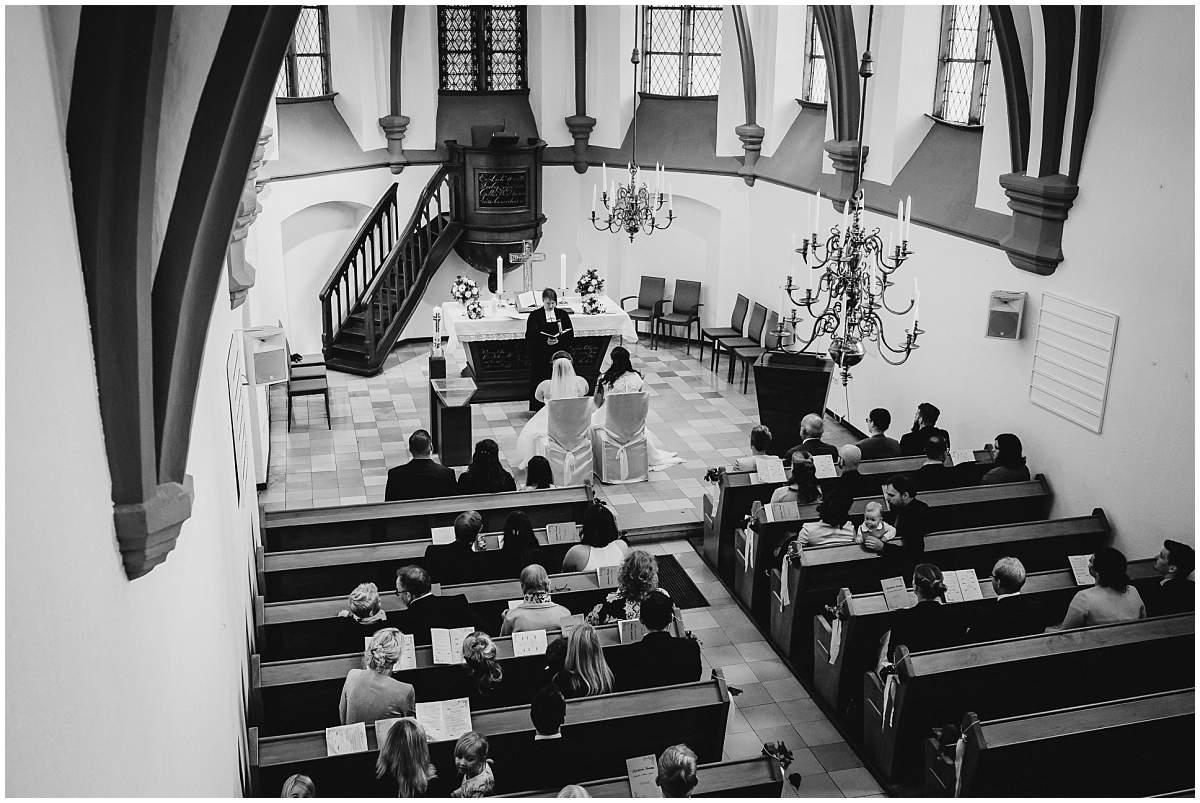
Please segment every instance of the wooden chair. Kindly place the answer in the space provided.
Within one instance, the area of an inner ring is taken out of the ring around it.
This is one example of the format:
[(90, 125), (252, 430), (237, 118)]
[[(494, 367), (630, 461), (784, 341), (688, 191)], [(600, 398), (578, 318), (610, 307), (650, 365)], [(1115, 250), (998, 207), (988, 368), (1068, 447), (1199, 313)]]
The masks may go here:
[[(320, 366), (318, 375), (311, 375), (305, 378), (297, 377), (293, 372), (292, 364), (289, 356), (287, 361), (288, 367), (288, 379), (286, 384), (288, 421), (287, 428), (289, 433), (292, 421), (293, 398), (315, 395), (323, 395), (327, 422), (327, 428), (331, 429), (331, 418), (329, 408), (328, 383), (324, 367)], [(312, 367), (301, 370), (311, 371)]]
[[(720, 352), (722, 348), (728, 351), (740, 347), (752, 347), (761, 345), (763, 332), (766, 324), (767, 310), (765, 306), (755, 302), (752, 308), (747, 336), (717, 337), (714, 346), (714, 373), (719, 370)], [(733, 383), (733, 369), (731, 365), (727, 382)]]
[(661, 314), (657, 320), (656, 325), (665, 332), (664, 327), (668, 327), (672, 330), (676, 327), (685, 327), (686, 353), (690, 353), (690, 335), (692, 324), (696, 325), (699, 339), (700, 323), (699, 308), (705, 305), (700, 301), (701, 291), (701, 282), (680, 279), (676, 281), (674, 297), (671, 302), (672, 306), (672, 313)]
[(747, 317), (749, 310), (749, 298), (739, 293), (731, 316), (730, 327), (705, 327), (700, 330), (700, 351), (699, 360), (703, 361), (703, 353), (706, 340), (713, 340), (713, 356), (710, 360), (710, 368), (715, 371), (714, 359), (717, 351), (716, 340), (721, 337), (731, 338), (743, 336)]
[(777, 332), (779, 317), (775, 311), (770, 311), (766, 320), (765, 331), (765, 346), (748, 346), (732, 347), (731, 352), (730, 377), (734, 375), (735, 366), (739, 364), (743, 367), (742, 390), (743, 394), (747, 392), (751, 365), (766, 351), (778, 348), (780, 338)]
[(644, 321), (650, 323), (651, 344), (652, 348), (656, 348), (655, 334), (655, 321), (661, 315), (665, 304), (665, 277), (643, 276), (640, 282), (639, 295), (623, 297), (620, 303), (623, 310), (626, 301), (637, 298), (637, 307), (632, 310), (627, 310), (627, 314), (635, 323), (635, 329), (639, 322)]

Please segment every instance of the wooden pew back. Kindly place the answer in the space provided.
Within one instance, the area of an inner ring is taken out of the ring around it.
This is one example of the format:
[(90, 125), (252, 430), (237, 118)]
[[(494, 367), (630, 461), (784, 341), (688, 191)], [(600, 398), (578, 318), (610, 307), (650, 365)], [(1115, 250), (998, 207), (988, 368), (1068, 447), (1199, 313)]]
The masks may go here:
[[(699, 765), (697, 769), (697, 785), (691, 797), (750, 798), (779, 798), (783, 784), (782, 772), (777, 761), (766, 757)], [(628, 777), (624, 776), (580, 784), (592, 798), (632, 798)], [(538, 791), (507, 794), (498, 797), (536, 798), (557, 798), (558, 789), (547, 789)]]
[(779, 483), (751, 483), (752, 472), (727, 472), (721, 476), (718, 485), (720, 490), (714, 510), (709, 495), (704, 497), (704, 533), (701, 554), (722, 580), (731, 585), (733, 574), (733, 532), (750, 513), (754, 501), (767, 503), (775, 489), (781, 487)]

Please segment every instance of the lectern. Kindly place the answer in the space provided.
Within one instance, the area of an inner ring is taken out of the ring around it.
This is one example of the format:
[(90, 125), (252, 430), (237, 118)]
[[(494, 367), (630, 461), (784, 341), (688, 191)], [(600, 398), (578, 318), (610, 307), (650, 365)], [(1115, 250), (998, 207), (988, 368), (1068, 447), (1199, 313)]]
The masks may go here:
[(804, 415), (812, 412), (823, 416), (830, 380), (836, 366), (832, 360), (818, 354), (803, 352), (766, 352), (753, 365), (760, 421), (770, 429), (773, 437), (771, 452), (781, 456), (790, 448), (801, 442), (800, 423)]

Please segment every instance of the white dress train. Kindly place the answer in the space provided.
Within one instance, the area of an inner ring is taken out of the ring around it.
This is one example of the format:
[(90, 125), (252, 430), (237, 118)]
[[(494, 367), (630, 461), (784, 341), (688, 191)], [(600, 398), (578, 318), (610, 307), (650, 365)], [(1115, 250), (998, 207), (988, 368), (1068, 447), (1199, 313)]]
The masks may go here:
[[(646, 431), (648, 450), (648, 460), (651, 471), (664, 470), (672, 465), (684, 462), (676, 453), (665, 450), (661, 442), (647, 426)], [(630, 371), (623, 374), (616, 379), (611, 389), (604, 387), (604, 394), (634, 393), (644, 391), (644, 380), (638, 373)], [(606, 414), (601, 404), (593, 415), (593, 426), (600, 427), (604, 426)]]
[[(545, 456), (548, 440), (548, 423), (549, 407), (545, 406), (534, 415), (523, 427), (518, 437), (514, 452), (512, 464), (523, 470), (534, 455)], [(551, 380), (543, 380), (535, 391), (535, 397), (544, 402), (551, 401), (550, 390)], [(577, 376), (578, 390), (576, 397), (586, 396), (588, 391), (588, 380)]]

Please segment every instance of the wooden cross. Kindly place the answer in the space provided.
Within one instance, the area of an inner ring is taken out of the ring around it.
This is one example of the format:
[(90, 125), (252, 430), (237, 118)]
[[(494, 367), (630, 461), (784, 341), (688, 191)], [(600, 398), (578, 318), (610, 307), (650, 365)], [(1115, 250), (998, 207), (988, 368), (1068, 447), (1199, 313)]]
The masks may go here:
[(533, 240), (524, 240), (522, 244), (523, 252), (513, 252), (508, 255), (511, 263), (523, 265), (523, 280), (525, 292), (533, 290), (533, 284), (532, 263), (546, 260), (545, 254), (533, 251)]

